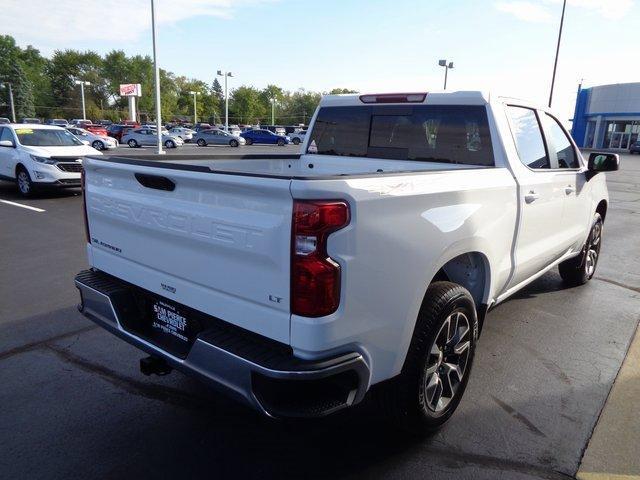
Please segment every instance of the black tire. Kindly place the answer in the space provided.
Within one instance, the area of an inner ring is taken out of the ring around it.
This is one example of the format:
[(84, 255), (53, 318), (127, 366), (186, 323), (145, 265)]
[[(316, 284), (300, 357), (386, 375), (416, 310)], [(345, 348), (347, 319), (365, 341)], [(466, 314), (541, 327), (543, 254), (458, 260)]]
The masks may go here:
[(246, 141), (246, 145), (251, 145), (253, 144), (253, 140), (249, 138), (246, 138), (245, 141)]
[(171, 140), (166, 140), (164, 144), (167, 149), (177, 148), (175, 142)]
[(203, 139), (201, 138), (196, 141), (198, 142), (196, 142), (199, 147), (203, 147), (207, 146), (207, 142)]
[(282, 147), (283, 146), (285, 145), (285, 140), (283, 139), (278, 139), (277, 141), (277, 145)]
[(139, 146), (136, 140), (134, 139), (129, 139), (127, 143), (130, 148), (138, 148)]
[(294, 145), (298, 146), (301, 142), (299, 138), (295, 137), (292, 141)]
[(237, 140), (233, 139), (229, 142), (229, 145), (232, 147), (237, 147), (239, 146), (239, 142)]
[(599, 213), (595, 213), (590, 232), (580, 255), (565, 261), (559, 264), (559, 273), (565, 284), (569, 286), (577, 286), (582, 285), (589, 281), (594, 275), (596, 269), (602, 242), (603, 222), (601, 215)]
[(22, 166), (18, 166), (16, 170), (16, 178), (17, 188), (20, 195), (25, 198), (28, 198), (32, 196), (34, 192), (34, 186), (29, 174), (27, 170)]
[[(416, 434), (424, 434), (434, 431), (445, 423), (455, 411), (464, 393), (472, 367), (478, 330), (478, 323), (474, 301), (467, 289), (457, 284), (443, 281), (432, 283), (428, 288), (419, 313), (411, 343), (400, 375), (378, 386), (376, 394), (381, 405), (395, 425)], [(451, 374), (456, 372), (450, 367), (459, 361), (462, 365), (462, 379), (456, 374), (452, 380)], [(444, 335), (448, 339), (441, 349), (442, 340)], [(450, 328), (454, 320), (458, 328)], [(457, 347), (458, 353), (454, 353), (453, 347)], [(460, 351), (462, 345), (466, 345), (465, 349)], [(438, 385), (440, 385), (440, 393), (438, 398)], [(434, 377), (438, 377), (434, 384)]]
[(100, 151), (105, 149), (104, 143), (103, 142), (99, 140), (95, 140), (92, 144), (92, 147), (95, 149)]

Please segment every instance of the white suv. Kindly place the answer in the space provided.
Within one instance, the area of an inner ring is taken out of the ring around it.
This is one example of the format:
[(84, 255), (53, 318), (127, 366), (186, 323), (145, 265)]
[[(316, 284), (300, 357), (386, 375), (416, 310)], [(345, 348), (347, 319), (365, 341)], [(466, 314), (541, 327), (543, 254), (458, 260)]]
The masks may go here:
[(26, 197), (31, 196), (37, 187), (55, 187), (60, 188), (79, 187), (81, 183), (82, 160), (85, 155), (102, 155), (64, 129), (59, 127), (33, 124), (25, 124), (11, 125), (0, 125), (0, 179), (17, 182), (19, 193)]

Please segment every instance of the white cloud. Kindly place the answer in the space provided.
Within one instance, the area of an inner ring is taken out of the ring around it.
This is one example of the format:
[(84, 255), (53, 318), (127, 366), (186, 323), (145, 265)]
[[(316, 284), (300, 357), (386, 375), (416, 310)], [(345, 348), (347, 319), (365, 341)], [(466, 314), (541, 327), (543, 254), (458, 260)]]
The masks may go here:
[(540, 4), (527, 1), (503, 1), (495, 4), (496, 9), (502, 12), (508, 13), (523, 21), (538, 22), (552, 22), (554, 18), (546, 7)]
[[(150, 0), (28, 0), (2, 0), (2, 33), (12, 35), (21, 43), (29, 43), (45, 50), (72, 47), (83, 49), (83, 42), (96, 41), (107, 41), (114, 46), (136, 41), (150, 29), (151, 21)], [(226, 19), (231, 18), (242, 7), (253, 4), (269, 2), (275, 0), (156, 0), (157, 25), (173, 25), (183, 20), (195, 17), (214, 17)]]
[[(557, 22), (560, 12), (557, 7), (561, 5), (563, 0), (540, 0), (536, 1), (516, 0), (510, 0), (494, 3), (496, 9), (502, 12), (510, 14), (521, 20), (526, 21), (542, 23)], [(616, 0), (615, 2), (611, 0), (567, 0), (567, 9), (583, 9), (601, 17), (607, 20), (619, 20), (623, 18), (632, 11), (634, 4), (634, 0)]]

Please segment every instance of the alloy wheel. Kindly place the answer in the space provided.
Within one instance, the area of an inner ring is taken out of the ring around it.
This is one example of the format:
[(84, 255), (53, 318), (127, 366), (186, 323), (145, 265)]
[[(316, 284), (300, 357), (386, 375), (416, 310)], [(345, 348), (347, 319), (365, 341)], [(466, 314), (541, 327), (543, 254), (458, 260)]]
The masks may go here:
[(585, 267), (587, 278), (591, 278), (594, 275), (599, 255), (602, 232), (602, 221), (597, 221), (592, 228), (587, 249), (585, 263)]
[(447, 317), (437, 334), (428, 355), (422, 389), (426, 406), (432, 413), (439, 413), (445, 409), (455, 396), (462, 382), (467, 370), (467, 366), (471, 349), (471, 333), (470, 322), (467, 316), (461, 311), (456, 311)]
[(27, 173), (23, 170), (19, 172), (17, 177), (18, 185), (20, 192), (26, 195), (30, 192), (30, 180)]

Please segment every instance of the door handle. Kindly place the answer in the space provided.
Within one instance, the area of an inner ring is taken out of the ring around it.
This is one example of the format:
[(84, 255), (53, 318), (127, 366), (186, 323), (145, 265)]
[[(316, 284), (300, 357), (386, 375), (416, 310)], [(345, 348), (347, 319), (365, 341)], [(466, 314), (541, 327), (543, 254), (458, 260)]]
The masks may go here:
[(533, 190), (524, 195), (525, 201), (527, 204), (531, 203), (538, 199), (540, 195), (534, 191)]
[(570, 195), (570, 194), (575, 192), (575, 187), (571, 186), (573, 185), (568, 185), (565, 187), (565, 191), (566, 195)]

